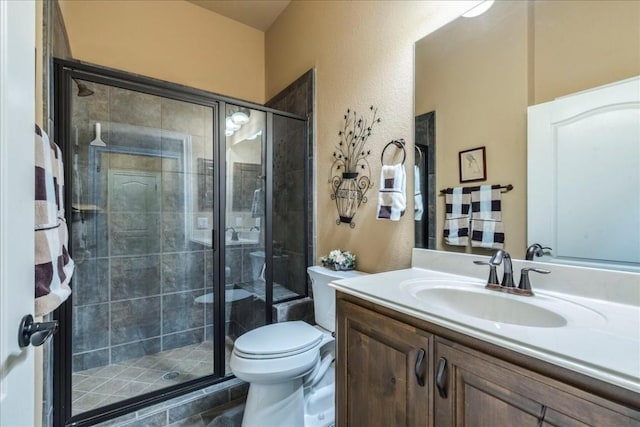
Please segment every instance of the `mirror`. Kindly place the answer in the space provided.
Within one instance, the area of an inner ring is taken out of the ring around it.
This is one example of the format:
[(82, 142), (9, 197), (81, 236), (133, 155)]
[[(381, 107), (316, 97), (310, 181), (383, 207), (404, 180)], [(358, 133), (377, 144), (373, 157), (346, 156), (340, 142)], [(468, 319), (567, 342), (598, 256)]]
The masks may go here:
[[(427, 248), (488, 254), (486, 250), (445, 245), (442, 239), (446, 205), (439, 191), (446, 188), (471, 185), (459, 182), (459, 153), (479, 147), (486, 148), (486, 180), (472, 185), (493, 184), (513, 185), (513, 190), (502, 195), (502, 219), (505, 231), (505, 247), (514, 257), (524, 258), (527, 245), (527, 108), (570, 94), (635, 76), (640, 75), (640, 2), (616, 1), (557, 1), (496, 2), (485, 14), (472, 18), (461, 17), (415, 43), (415, 83), (416, 144), (425, 141), (428, 127), (420, 126), (419, 122), (426, 114), (435, 112), (435, 124), (430, 143), (435, 160), (435, 184), (428, 185), (428, 209), (435, 213), (426, 217), (430, 231)], [(421, 184), (429, 179), (422, 174)]]
[(255, 244), (264, 240), (264, 228), (261, 223), (264, 212), (264, 178), (265, 174), (264, 151), (264, 137), (266, 126), (266, 116), (264, 112), (227, 104), (226, 109), (227, 122), (226, 127), (226, 151), (227, 177), (226, 224), (228, 244)]

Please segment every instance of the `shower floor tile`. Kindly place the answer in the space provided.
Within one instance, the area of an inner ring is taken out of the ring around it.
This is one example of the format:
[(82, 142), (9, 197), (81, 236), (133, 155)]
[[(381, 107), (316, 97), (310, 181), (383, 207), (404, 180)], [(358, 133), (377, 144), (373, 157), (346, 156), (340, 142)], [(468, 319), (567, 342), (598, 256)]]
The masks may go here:
[[(211, 341), (200, 343), (158, 353), (154, 355), (129, 360), (119, 363), (74, 373), (72, 377), (72, 414), (75, 415), (129, 398), (194, 379), (213, 373), (213, 350)], [(228, 364), (229, 356), (233, 343), (228, 341), (226, 348), (226, 359)], [(225, 372), (230, 372), (229, 366), (225, 366)]]

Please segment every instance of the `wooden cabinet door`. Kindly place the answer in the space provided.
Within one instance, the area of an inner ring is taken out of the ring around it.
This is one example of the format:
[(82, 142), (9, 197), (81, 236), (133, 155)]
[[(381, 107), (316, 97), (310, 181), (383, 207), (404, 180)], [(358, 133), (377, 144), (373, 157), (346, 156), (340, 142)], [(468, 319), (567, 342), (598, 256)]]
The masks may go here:
[(500, 426), (537, 427), (542, 411), (542, 406), (528, 397), (527, 386), (518, 375), (504, 371), (495, 365), (449, 346), (437, 343), (434, 361), (434, 381), (436, 385), (434, 392), (435, 408), (435, 426), (493, 427)]
[[(435, 344), (434, 373), (434, 408), (435, 426), (493, 427), (498, 426), (547, 426), (584, 426), (605, 427), (640, 426), (640, 412), (634, 409), (626, 408), (588, 393), (548, 379), (524, 369), (476, 352), (455, 344), (447, 345), (437, 339)], [(438, 375), (438, 369), (441, 364), (446, 364), (442, 375)]]
[(581, 427), (585, 426), (604, 427), (640, 427), (640, 412), (629, 408), (622, 407), (611, 402), (603, 402), (593, 401), (589, 398), (583, 398), (562, 392), (549, 393), (549, 400), (544, 401), (545, 409), (545, 413), (541, 427)]
[(429, 425), (431, 403), (429, 394), (430, 374), (431, 336), (423, 331), (375, 312), (339, 299), (337, 305), (337, 363), (336, 393), (337, 427), (379, 426), (384, 427), (416, 427)]

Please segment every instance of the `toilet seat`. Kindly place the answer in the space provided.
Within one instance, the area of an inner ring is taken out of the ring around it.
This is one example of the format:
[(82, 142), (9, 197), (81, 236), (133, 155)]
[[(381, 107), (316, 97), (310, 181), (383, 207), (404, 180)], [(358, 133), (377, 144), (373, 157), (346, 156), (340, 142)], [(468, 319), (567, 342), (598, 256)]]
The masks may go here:
[(318, 346), (323, 340), (324, 334), (318, 329), (302, 321), (290, 321), (263, 326), (244, 334), (235, 341), (233, 352), (240, 358), (265, 360), (285, 358), (306, 352)]

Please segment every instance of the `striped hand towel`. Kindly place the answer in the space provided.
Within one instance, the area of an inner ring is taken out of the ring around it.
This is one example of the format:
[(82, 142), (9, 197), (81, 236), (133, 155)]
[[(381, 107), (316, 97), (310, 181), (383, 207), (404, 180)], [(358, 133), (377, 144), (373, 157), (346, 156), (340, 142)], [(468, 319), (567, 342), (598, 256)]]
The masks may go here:
[(36, 125), (35, 152), (35, 295), (35, 313), (37, 317), (50, 313), (66, 300), (72, 292), (69, 285), (74, 269), (74, 264), (68, 253), (68, 235), (64, 207), (64, 173), (61, 149), (54, 143), (49, 141), (48, 135)]
[(446, 210), (443, 234), (445, 243), (454, 246), (467, 246), (469, 239), (469, 221), (470, 199), (470, 188), (457, 187), (447, 189), (445, 195), (445, 206)]
[(403, 164), (398, 164), (394, 165), (382, 165), (380, 181), (380, 187), (378, 195), (378, 200), (377, 219), (385, 219), (394, 221), (398, 221), (405, 212), (406, 206), (406, 172)]
[(472, 207), (471, 220), (472, 227), (471, 240), (472, 247), (478, 247), (490, 249), (503, 249), (505, 236), (501, 213), (501, 191), (499, 186), (484, 185), (471, 193), (471, 203)]

